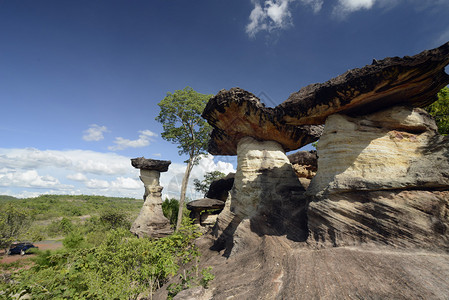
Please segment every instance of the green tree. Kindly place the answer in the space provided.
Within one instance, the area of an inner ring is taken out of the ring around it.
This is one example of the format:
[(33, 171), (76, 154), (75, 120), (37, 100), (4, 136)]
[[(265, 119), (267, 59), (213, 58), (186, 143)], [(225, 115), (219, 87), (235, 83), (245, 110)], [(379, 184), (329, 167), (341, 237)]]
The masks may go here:
[(179, 155), (185, 154), (189, 157), (186, 161), (187, 164), (181, 187), (180, 202), (176, 227), (176, 231), (179, 229), (182, 221), (183, 210), (186, 190), (191, 171), (194, 165), (198, 163), (202, 154), (206, 154), (207, 145), (209, 140), (209, 135), (211, 128), (201, 116), (202, 113), (208, 101), (212, 95), (206, 95), (198, 93), (188, 86), (182, 90), (177, 90), (173, 93), (167, 93), (167, 96), (158, 104), (160, 108), (160, 113), (155, 119), (163, 125), (163, 129), (162, 138), (178, 145)]
[(12, 243), (20, 238), (23, 234), (27, 232), (30, 226), (31, 222), (31, 215), (28, 210), (21, 208), (17, 207), (11, 203), (9, 203), (0, 208), (0, 247), (4, 248), (7, 254)]
[(205, 196), (208, 191), (211, 183), (216, 180), (223, 178), (227, 175), (219, 171), (213, 171), (209, 172), (205, 172), (207, 173), (204, 175), (204, 179), (201, 181), (197, 179), (194, 180), (194, 184), (195, 188), (196, 191), (201, 192), (202, 192)]
[(440, 134), (445, 135), (449, 134), (449, 87), (444, 87), (438, 94), (438, 100), (427, 107), (426, 106), (426, 110), (435, 118), (438, 128)]

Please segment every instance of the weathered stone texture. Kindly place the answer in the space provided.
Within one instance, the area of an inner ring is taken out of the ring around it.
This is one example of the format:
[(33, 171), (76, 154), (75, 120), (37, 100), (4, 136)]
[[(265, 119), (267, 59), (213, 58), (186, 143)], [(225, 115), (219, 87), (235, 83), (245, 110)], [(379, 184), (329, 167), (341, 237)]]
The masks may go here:
[(306, 182), (307, 187), (310, 181), (303, 180), (305, 179), (311, 180), (316, 174), (317, 168), (318, 167), (317, 162), (317, 152), (314, 150), (310, 151), (299, 151), (295, 153), (288, 155), (288, 158), (298, 178), (300, 178), (301, 182)]
[(187, 203), (187, 207), (191, 212), (190, 217), (194, 220), (195, 224), (199, 224), (204, 225), (202, 221), (206, 219), (209, 214), (210, 213), (204, 213), (202, 214), (203, 211), (210, 210), (220, 209), (221, 210), (226, 205), (223, 201), (215, 199), (207, 198), (202, 198), (204, 199), (200, 199), (192, 201)]
[(441, 136), (437, 133), (435, 123), (423, 109), (400, 106), (372, 114), (354, 118), (343, 115), (332, 115), (326, 120), (325, 131), (318, 144), (318, 171), (306, 193), (316, 199), (309, 204), (308, 210), (309, 242), (321, 246), (344, 246), (374, 243), (399, 247), (411, 247), (449, 250), (449, 240), (446, 235), (449, 224), (449, 138)]
[(220, 91), (217, 95), (210, 99), (202, 115), (214, 129), (212, 133), (208, 149), (209, 153), (216, 155), (237, 155), (237, 145), (241, 138), (250, 137), (263, 141), (272, 140), (277, 142), (282, 145), (284, 151), (289, 151), (297, 149), (318, 139), (322, 131), (322, 126), (293, 126), (284, 124), (278, 121), (279, 117), (275, 115), (276, 111), (272, 108), (266, 108), (255, 95), (239, 88), (233, 88), (228, 91), (224, 90)]
[(317, 146), (319, 159), (317, 175), (313, 178), (307, 194), (317, 196), (324, 194), (344, 192), (358, 190), (380, 190), (418, 188), (449, 188), (449, 151), (447, 147), (449, 138), (438, 135), (435, 123), (424, 110), (416, 108), (400, 107), (395, 107), (389, 110), (354, 118), (337, 114), (329, 117), (326, 122), (325, 131)]
[(284, 235), (295, 240), (304, 240), (306, 232), (305, 209), (306, 201), (303, 195), (305, 190), (297, 178), (281, 145), (273, 141), (259, 142), (249, 136), (241, 139), (238, 145), (238, 162), (234, 185), (224, 209), (220, 214), (217, 223), (218, 234), (222, 234), (225, 239), (232, 235), (234, 252), (243, 247), (243, 240), (255, 233), (259, 235)]
[(161, 172), (165, 172), (169, 169), (168, 168), (171, 163), (171, 161), (160, 160), (150, 159), (146, 159), (143, 157), (139, 157), (137, 158), (131, 159), (131, 163), (133, 167), (140, 169), (151, 170), (155, 170)]
[(208, 191), (205, 196), (207, 198), (217, 199), (225, 202), (228, 196), (228, 192), (232, 189), (234, 182), (235, 173), (229, 173), (225, 178), (219, 179), (212, 182), (211, 183)]
[(168, 219), (163, 215), (161, 194), (163, 187), (159, 185), (160, 171), (156, 170), (140, 169), (140, 178), (144, 185), (145, 190), (144, 197), (144, 203), (138, 216), (133, 223), (130, 231), (140, 237), (145, 237), (160, 238), (173, 233)]
[(351, 246), (365, 244), (378, 244), (404, 248), (416, 248), (449, 251), (449, 191), (406, 190), (402, 191), (372, 191), (354, 192), (330, 195), (324, 199), (311, 202), (308, 209), (308, 223), (310, 234), (308, 242), (319, 247), (332, 247)]
[(416, 107), (423, 107), (430, 104), (436, 100), (436, 93), (449, 83), (449, 75), (445, 73), (445, 68), (449, 63), (449, 42), (437, 48), (424, 51), (412, 57), (406, 56), (402, 58), (396, 57), (385, 58), (359, 69), (353, 69), (322, 84), (313, 84), (305, 87), (294, 93), (284, 102), (276, 107), (277, 113), (281, 120), (291, 125), (318, 124), (323, 124), (328, 116), (336, 113), (353, 114), (367, 114), (397, 105), (410, 105)]

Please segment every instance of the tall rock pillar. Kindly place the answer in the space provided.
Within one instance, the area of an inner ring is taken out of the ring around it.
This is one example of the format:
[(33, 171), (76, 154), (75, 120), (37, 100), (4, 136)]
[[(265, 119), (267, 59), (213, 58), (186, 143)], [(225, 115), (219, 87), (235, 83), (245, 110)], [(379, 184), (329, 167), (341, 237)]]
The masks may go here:
[(145, 237), (160, 238), (171, 234), (173, 231), (170, 226), (170, 222), (163, 214), (161, 193), (163, 188), (160, 184), (159, 180), (160, 176), (160, 172), (166, 172), (172, 161), (167, 161), (150, 159), (146, 159), (143, 157), (131, 159), (131, 163), (133, 167), (140, 169), (140, 179), (144, 184), (145, 192), (143, 197), (144, 199), (144, 203), (139, 215), (134, 222), (131, 228), (131, 232), (140, 237)]

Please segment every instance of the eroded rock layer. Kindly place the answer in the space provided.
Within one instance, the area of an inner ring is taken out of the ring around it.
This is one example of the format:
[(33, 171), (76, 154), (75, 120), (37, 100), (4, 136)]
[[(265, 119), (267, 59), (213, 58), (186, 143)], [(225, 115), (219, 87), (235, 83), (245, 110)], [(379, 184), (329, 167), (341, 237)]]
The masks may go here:
[(171, 163), (171, 161), (159, 160), (151, 159), (147, 159), (143, 157), (139, 157), (137, 158), (131, 159), (131, 163), (133, 167), (140, 169), (149, 170), (156, 170), (160, 172), (164, 172), (168, 171), (168, 168)]
[(449, 251), (449, 191), (441, 191), (409, 190), (403, 191), (374, 191), (370, 192), (364, 191), (330, 195), (324, 199), (310, 203), (308, 210), (308, 223), (310, 234), (308, 242), (319, 247), (349, 246), (374, 243), (404, 248), (419, 248)]
[(326, 122), (324, 133), (317, 145), (319, 159), (317, 175), (313, 178), (307, 193), (314, 196), (358, 190), (362, 191), (400, 189), (449, 189), (449, 138), (439, 135), (434, 121), (423, 109), (404, 107), (400, 106), (376, 113), (355, 118), (338, 114), (330, 116)]
[(309, 243), (320, 246), (344, 246), (371, 243), (410, 248), (411, 247), (432, 249), (449, 250), (449, 239), (447, 233), (449, 222), (449, 138), (441, 136), (437, 133), (434, 120), (422, 109), (398, 106), (381, 112), (354, 118), (343, 115), (332, 115), (326, 120), (325, 131), (318, 144), (318, 171), (306, 193), (315, 199), (308, 206)]
[[(196, 290), (182, 292), (178, 299), (214, 300), (237, 299), (259, 299), (263, 300), (282, 299), (388, 299), (446, 299), (449, 291), (449, 255), (445, 253), (398, 249), (391, 247), (372, 246), (368, 247), (335, 247), (316, 250), (302, 247), (299, 243), (289, 240), (284, 236), (267, 236), (257, 237), (258, 244), (253, 244), (247, 252), (227, 258), (216, 252), (208, 250), (213, 241), (207, 240), (207, 236), (202, 236), (198, 242), (202, 255), (199, 268), (212, 267), (212, 272), (215, 276), (207, 290), (200, 291)], [(162, 287), (152, 299), (167, 299), (167, 290)]]
[(305, 87), (294, 93), (283, 103), (276, 107), (276, 114), (280, 119), (288, 124), (296, 125), (311, 124), (323, 124), (327, 117), (336, 113), (343, 113), (366, 114), (397, 105), (410, 105), (416, 107), (423, 107), (435, 101), (437, 92), (449, 83), (449, 75), (445, 73), (445, 68), (449, 63), (449, 42), (438, 48), (424, 51), (412, 57), (406, 56), (402, 58), (392, 57), (378, 61), (374, 60), (372, 64), (359, 69), (353, 69), (322, 84), (313, 84)]
[(255, 95), (239, 88), (233, 88), (228, 91), (224, 90), (220, 91), (217, 95), (210, 99), (202, 115), (214, 129), (212, 133), (208, 151), (214, 155), (237, 155), (237, 145), (241, 138), (249, 136), (262, 141), (274, 140), (282, 146), (284, 151), (289, 151), (297, 149), (318, 139), (322, 131), (322, 126), (296, 126), (286, 125), (278, 122), (279, 117), (276, 117), (274, 109), (265, 107)]

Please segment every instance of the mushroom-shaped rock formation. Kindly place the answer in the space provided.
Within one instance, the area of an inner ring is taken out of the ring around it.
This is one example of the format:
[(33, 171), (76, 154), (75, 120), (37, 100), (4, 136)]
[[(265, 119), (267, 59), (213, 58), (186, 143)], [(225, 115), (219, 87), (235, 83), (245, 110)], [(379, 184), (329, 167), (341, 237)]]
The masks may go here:
[(132, 225), (131, 232), (140, 237), (147, 237), (158, 238), (166, 236), (172, 233), (169, 220), (163, 215), (161, 194), (163, 187), (159, 184), (160, 172), (166, 172), (172, 161), (168, 161), (149, 159), (142, 157), (139, 158), (131, 159), (132, 166), (140, 169), (140, 178), (144, 185), (145, 189), (143, 206), (138, 216)]
[(208, 210), (223, 209), (225, 205), (223, 201), (215, 199), (207, 198), (202, 198), (204, 199), (200, 199), (192, 201), (188, 203), (187, 204), (187, 208), (192, 211), (191, 212), (191, 218), (194, 219), (194, 223), (197, 224), (202, 224), (202, 219), (206, 219), (207, 218), (209, 214), (201, 214), (203, 211)]
[[(257, 101), (250, 102), (212, 99), (209, 104), (216, 103), (217, 111), (211, 107), (204, 115), (216, 129), (215, 152), (232, 154), (237, 140), (238, 165), (233, 188), (213, 230), (220, 238), (203, 235), (197, 242), (203, 255), (199, 268), (212, 265), (215, 277), (204, 299), (309, 299), (313, 298), (410, 299), (446, 299), (449, 292), (449, 138), (438, 135), (434, 123), (419, 107), (431, 102), (439, 89), (449, 81), (442, 68), (449, 62), (448, 43), (441, 47), (413, 57), (386, 59), (359, 70), (353, 70), (324, 84), (307, 86), (273, 111), (262, 107)], [(327, 124), (318, 144), (318, 170), (305, 194), (284, 152), (287, 147), (278, 139), (267, 141), (270, 135), (263, 135), (275, 123), (271, 117), (290, 124)], [(247, 95), (239, 89), (217, 95), (238, 98), (236, 94)], [(214, 250), (225, 250), (221, 257)], [(262, 111), (255, 113), (255, 107), (261, 107)], [(261, 135), (251, 137), (254, 131)]]
[(445, 73), (445, 68), (449, 63), (449, 42), (437, 48), (424, 51), (412, 57), (406, 56), (402, 58), (396, 57), (387, 58), (378, 61), (374, 60), (372, 64), (359, 69), (353, 69), (322, 84), (312, 84), (301, 89), (297, 92), (292, 94), (285, 102), (276, 107), (276, 114), (280, 119), (288, 124), (296, 125), (311, 124), (323, 124), (328, 116), (337, 113), (351, 113), (359, 115), (370, 113), (398, 105), (410, 105), (414, 107), (423, 107), (435, 101), (437, 92), (449, 83), (449, 75)]
[(423, 109), (398, 106), (375, 113), (358, 117), (336, 114), (327, 118), (324, 132), (318, 143), (318, 170), (306, 193), (315, 198), (308, 206), (309, 243), (321, 246), (340, 246), (357, 245), (364, 242), (376, 243), (410, 248), (413, 247), (449, 250), (449, 207), (449, 138), (438, 135), (434, 119)]
[(225, 256), (234, 255), (251, 243), (246, 239), (251, 235), (262, 236), (266, 235), (275, 236), (287, 236), (288, 239), (296, 241), (304, 241), (307, 234), (305, 211), (306, 201), (304, 194), (305, 190), (296, 175), (281, 145), (274, 141), (258, 141), (251, 137), (244, 137), (239, 141), (237, 150), (238, 154), (237, 171), (235, 175), (234, 184), (223, 210), (218, 217), (213, 233), (218, 237), (213, 248), (217, 250), (225, 250)]
[(284, 151), (289, 151), (297, 149), (318, 139), (322, 132), (322, 126), (297, 126), (287, 125), (277, 121), (276, 111), (272, 108), (266, 108), (255, 95), (240, 88), (233, 88), (228, 91), (222, 90), (214, 97), (210, 99), (202, 115), (214, 129), (212, 133), (208, 151), (212, 154), (217, 155), (237, 155), (237, 145), (241, 138), (246, 137), (251, 137), (261, 141), (266, 141), (270, 140), (278, 142), (282, 146)]

